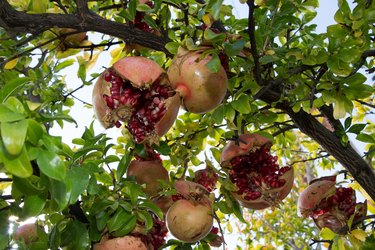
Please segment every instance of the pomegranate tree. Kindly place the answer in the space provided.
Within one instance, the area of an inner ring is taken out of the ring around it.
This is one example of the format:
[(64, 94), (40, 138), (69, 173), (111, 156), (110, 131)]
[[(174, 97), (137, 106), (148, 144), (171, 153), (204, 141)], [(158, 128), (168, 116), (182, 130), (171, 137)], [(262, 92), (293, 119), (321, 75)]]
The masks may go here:
[(298, 213), (304, 217), (311, 217), (319, 229), (326, 227), (337, 233), (346, 233), (345, 227), (348, 221), (353, 215), (355, 220), (367, 214), (367, 203), (357, 203), (355, 191), (349, 187), (336, 187), (336, 176), (330, 176), (328, 177), (323, 177), (313, 180), (307, 188), (300, 194), (298, 201)]
[(256, 134), (243, 134), (236, 140), (230, 141), (224, 148), (221, 155), (220, 162), (222, 167), (228, 169), (229, 179), (237, 186), (237, 191), (233, 192), (233, 196), (237, 199), (242, 206), (252, 209), (263, 209), (272, 206), (277, 206), (290, 192), (293, 186), (294, 176), (294, 172), (293, 168), (288, 166), (284, 167), (279, 167), (277, 163), (277, 157), (270, 154), (271, 141), (266, 138)]
[(211, 202), (208, 196), (209, 192), (201, 185), (193, 182), (180, 180), (175, 182), (175, 188), (178, 192), (178, 195), (174, 196), (175, 201), (168, 211), (166, 217), (167, 228), (172, 235), (179, 240), (189, 243), (193, 243), (202, 239), (209, 234), (213, 225), (213, 210)]
[(169, 176), (167, 170), (163, 166), (162, 161), (159, 155), (151, 149), (147, 151), (147, 156), (145, 157), (136, 156), (136, 159), (132, 160), (129, 165), (127, 171), (127, 176), (134, 176), (138, 184), (144, 185), (144, 192), (149, 195), (152, 196), (156, 195), (161, 189), (161, 185), (160, 181), (169, 181)]
[(167, 133), (170, 128), (173, 124), (177, 116), (180, 104), (180, 97), (172, 88), (164, 71), (158, 64), (148, 58), (142, 57), (133, 56), (120, 59), (110, 68), (104, 71), (96, 82), (93, 92), (93, 104), (97, 119), (106, 129), (115, 126), (120, 127), (122, 122), (127, 123), (126, 127), (132, 135), (134, 139), (137, 143), (147, 143), (151, 144), (157, 142), (159, 137)]
[(181, 47), (178, 51), (177, 55), (173, 60), (168, 70), (168, 76), (172, 86), (181, 96), (183, 100), (183, 105), (186, 110), (193, 113), (205, 113), (217, 107), (223, 100), (227, 91), (227, 83), (228, 81), (226, 73), (222, 65), (218, 71), (219, 72), (214, 72), (207, 67), (207, 64), (212, 60), (212, 56), (209, 55), (205, 56), (202, 55), (202, 51), (188, 51)]

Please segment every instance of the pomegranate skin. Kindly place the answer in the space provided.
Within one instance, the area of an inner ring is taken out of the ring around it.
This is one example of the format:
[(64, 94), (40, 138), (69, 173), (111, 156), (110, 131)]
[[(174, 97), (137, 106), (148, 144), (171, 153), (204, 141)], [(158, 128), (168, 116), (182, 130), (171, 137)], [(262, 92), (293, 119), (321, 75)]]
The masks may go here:
[(205, 113), (212, 110), (222, 103), (227, 92), (228, 79), (224, 68), (221, 66), (218, 72), (213, 72), (205, 65), (213, 59), (209, 55), (201, 59), (202, 55), (200, 51), (188, 51), (182, 48), (179, 48), (177, 55), (172, 62), (167, 72), (172, 87), (179, 93), (183, 100), (183, 105), (186, 110), (193, 113)]
[(239, 136), (238, 141), (238, 145), (234, 140), (227, 143), (223, 149), (220, 158), (220, 165), (225, 168), (231, 168), (231, 166), (230, 162), (234, 157), (247, 154), (262, 146), (271, 146), (272, 144), (271, 140), (257, 134), (243, 134)]
[(133, 250), (151, 250), (154, 248), (147, 247), (143, 241), (138, 237), (130, 236), (126, 236), (122, 237), (105, 240), (101, 242), (94, 244), (93, 249), (96, 250), (122, 250), (126, 249)]
[(175, 202), (169, 209), (167, 213), (166, 218), (167, 227), (170, 233), (176, 238), (184, 242), (193, 243), (202, 239), (208, 235), (213, 225), (212, 207), (209, 205), (194, 201), (190, 200), (186, 200), (182, 199)]
[(25, 245), (28, 245), (32, 243), (32, 242), (36, 242), (38, 240), (37, 229), (38, 226), (36, 224), (32, 223), (28, 224), (25, 224), (17, 228), (13, 235), (14, 240), (19, 241), (24, 241)]
[(160, 180), (169, 181), (169, 176), (167, 170), (162, 166), (162, 161), (158, 160), (142, 161), (144, 160), (133, 160), (130, 164), (127, 170), (127, 176), (135, 176), (137, 183), (143, 185), (145, 183), (144, 192), (150, 196), (156, 195), (161, 189)]
[(207, 202), (209, 202), (208, 197), (210, 193), (205, 187), (197, 183), (191, 181), (183, 180), (177, 180), (174, 185), (174, 187), (180, 195), (188, 199), (193, 195), (194, 197), (198, 197), (201, 199), (207, 199)]

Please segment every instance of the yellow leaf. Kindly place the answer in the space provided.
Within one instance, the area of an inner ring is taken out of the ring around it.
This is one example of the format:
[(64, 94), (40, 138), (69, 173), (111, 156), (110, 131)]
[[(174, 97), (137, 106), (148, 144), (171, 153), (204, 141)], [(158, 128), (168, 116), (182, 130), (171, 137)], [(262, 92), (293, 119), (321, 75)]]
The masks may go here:
[(360, 229), (355, 229), (353, 230), (349, 233), (359, 240), (364, 242), (365, 241), (367, 236), (366, 232)]
[(4, 67), (4, 69), (9, 69), (9, 70), (14, 68), (16, 65), (18, 61), (18, 58), (16, 58), (12, 60), (7, 62)]
[(324, 239), (325, 240), (333, 240), (336, 235), (331, 229), (327, 228), (322, 228), (322, 230), (320, 232), (320, 237)]
[(203, 15), (202, 19), (204, 23), (207, 27), (211, 27), (214, 21), (212, 15), (210, 14), (206, 14), (204, 15)]

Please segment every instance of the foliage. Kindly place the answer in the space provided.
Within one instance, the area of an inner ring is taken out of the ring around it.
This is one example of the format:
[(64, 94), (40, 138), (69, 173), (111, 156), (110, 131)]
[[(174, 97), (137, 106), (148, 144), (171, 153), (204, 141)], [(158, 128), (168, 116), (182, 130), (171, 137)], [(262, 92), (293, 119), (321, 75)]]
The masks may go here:
[[(169, 171), (171, 180), (182, 178), (193, 179), (194, 171), (210, 164), (220, 177), (214, 194), (216, 226), (220, 226), (225, 240), (230, 233), (239, 239), (237, 249), (309, 249), (314, 245), (321, 244), (336, 249), (372, 249), (374, 244), (373, 222), (371, 216), (362, 222), (360, 227), (343, 236), (325, 231), (318, 232), (311, 220), (297, 217), (296, 204), (299, 194), (307, 185), (308, 180), (326, 170), (345, 170), (345, 184), (350, 183), (368, 199), (369, 212), (375, 212), (375, 185), (372, 168), (375, 154), (375, 130), (371, 116), (375, 107), (373, 81), (375, 47), (374, 40), (375, 3), (370, 0), (356, 0), (352, 6), (345, 0), (338, 0), (338, 8), (334, 16), (335, 24), (328, 26), (326, 32), (317, 35), (312, 21), (316, 15), (317, 0), (293, 0), (247, 1), (242, 5), (249, 10), (247, 18), (239, 19), (233, 13), (233, 8), (222, 1), (174, 0), (154, 0), (152, 6), (135, 1), (105, 0), (90, 1), (76, 0), (30, 0), (12, 1), (0, 0), (0, 65), (0, 172), (0, 249), (16, 244), (7, 230), (34, 216), (45, 231), (39, 232), (39, 241), (32, 244), (31, 249), (89, 249), (92, 244), (99, 241), (106, 231), (117, 237), (128, 234), (140, 223), (150, 230), (154, 216), (163, 217), (162, 212), (143, 191), (133, 178), (124, 175), (134, 153), (142, 154), (143, 146), (132, 142), (126, 128), (115, 138), (110, 138), (104, 133), (95, 134), (93, 123), (72, 143), (64, 141), (64, 136), (51, 136), (50, 129), (56, 126), (63, 128), (66, 123), (80, 124), (68, 114), (81, 100), (74, 93), (80, 89), (92, 90), (92, 85), (101, 72), (91, 72), (94, 64), (107, 68), (98, 58), (102, 54), (110, 54), (112, 63), (125, 56), (141, 55), (152, 59), (167, 69), (180, 45), (194, 51), (201, 46), (209, 46), (208, 52), (214, 58), (209, 66), (214, 72), (220, 65), (220, 55), (225, 54), (228, 58), (227, 72), (229, 81), (227, 97), (219, 107), (207, 114), (197, 114), (181, 111), (173, 127), (154, 148), (163, 158), (164, 167)], [(295, 168), (296, 178), (292, 192), (278, 208), (257, 211), (241, 208), (230, 192), (233, 188), (226, 171), (220, 167), (220, 153), (227, 141), (245, 132), (259, 133), (273, 140), (272, 153), (278, 156), (279, 165), (289, 165)], [(196, 244), (187, 244), (171, 239), (167, 245), (174, 249), (208, 249), (211, 235)], [(75, 90), (69, 89), (64, 72), (75, 65), (81, 84)], [(150, 32), (137, 29), (132, 23), (139, 12), (145, 13), (143, 20), (150, 28)], [(366, 152), (362, 156), (351, 147), (349, 136), (363, 142)], [(163, 183), (162, 194), (174, 194), (170, 184)], [(91, 42), (90, 37), (101, 37), (100, 43)], [(87, 109), (83, 113), (93, 113), (89, 103), (85, 103)], [(228, 247), (235, 249), (235, 243), (227, 240)], [(87, 35), (84, 39), (71, 37), (79, 34)]]

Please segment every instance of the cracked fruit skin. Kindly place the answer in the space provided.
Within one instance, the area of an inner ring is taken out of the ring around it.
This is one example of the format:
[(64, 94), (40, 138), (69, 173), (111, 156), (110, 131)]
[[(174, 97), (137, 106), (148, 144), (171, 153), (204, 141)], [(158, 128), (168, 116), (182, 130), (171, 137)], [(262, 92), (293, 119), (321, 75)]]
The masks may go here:
[(97, 118), (104, 128), (120, 127), (122, 123), (126, 123), (126, 127), (136, 142), (141, 143), (153, 144), (158, 142), (160, 137), (168, 132), (176, 120), (180, 105), (180, 97), (172, 88), (165, 72), (157, 63), (147, 58), (138, 56), (131, 56), (120, 59), (111, 67), (103, 72), (95, 84), (92, 95), (94, 110)]
[(169, 79), (173, 88), (179, 93), (182, 98), (182, 106), (188, 111), (194, 113), (205, 113), (211, 111), (221, 104), (224, 99), (227, 92), (228, 79), (224, 69), (221, 65), (218, 72), (212, 72), (206, 65), (212, 60), (212, 56), (208, 55), (203, 57), (201, 51), (189, 51), (180, 47), (176, 56), (173, 60), (167, 71)]
[(283, 167), (279, 167), (277, 163), (277, 157), (270, 155), (271, 140), (256, 134), (241, 134), (237, 140), (230, 141), (223, 149), (220, 160), (221, 166), (228, 171), (229, 179), (237, 186), (237, 191), (232, 192), (235, 199), (244, 207), (256, 210), (264, 209), (270, 207), (277, 207), (282, 200), (289, 194), (293, 186), (294, 178), (294, 168), (287, 166)]

